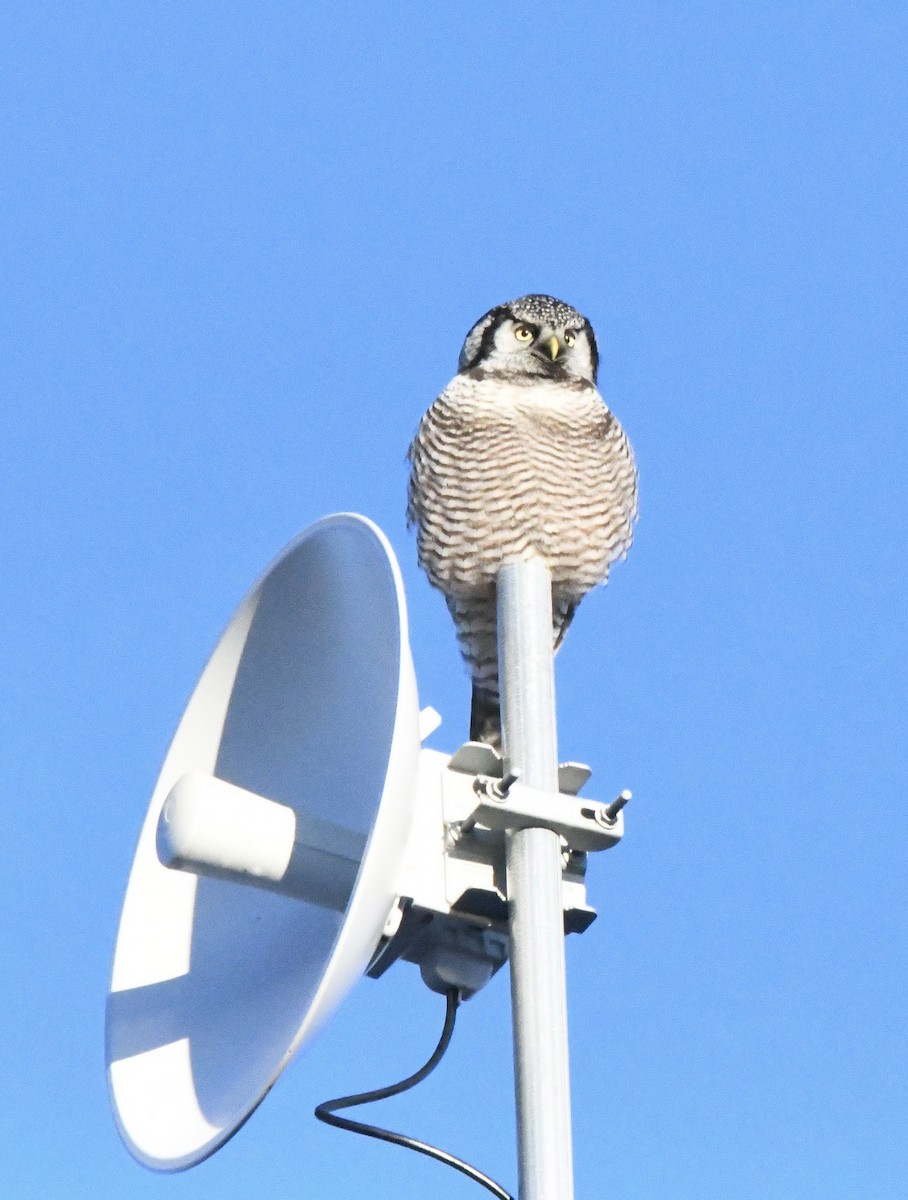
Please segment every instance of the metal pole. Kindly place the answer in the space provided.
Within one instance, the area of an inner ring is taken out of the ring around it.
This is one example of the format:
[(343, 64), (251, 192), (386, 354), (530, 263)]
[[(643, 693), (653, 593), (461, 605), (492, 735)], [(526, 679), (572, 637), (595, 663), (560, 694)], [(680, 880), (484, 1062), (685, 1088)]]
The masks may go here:
[[(507, 882), (510, 916), (510, 965), (514, 1042), (520, 1200), (573, 1200), (573, 1182), (563, 918), (561, 845), (556, 832), (533, 827), (507, 835)], [(540, 559), (503, 564), (497, 579), (497, 617), (505, 772), (519, 770), (522, 783), (558, 792), (558, 766), (554, 692), (551, 573)]]

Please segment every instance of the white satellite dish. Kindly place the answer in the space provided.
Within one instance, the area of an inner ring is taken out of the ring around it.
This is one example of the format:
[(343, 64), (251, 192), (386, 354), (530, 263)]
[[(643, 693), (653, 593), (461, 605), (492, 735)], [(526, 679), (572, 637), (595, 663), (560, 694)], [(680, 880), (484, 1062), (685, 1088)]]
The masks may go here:
[[(363, 517), (341, 513), (312, 525), (283, 552), (237, 610), (196, 686), (170, 747), (139, 840), (118, 932), (106, 1021), (108, 1082), (118, 1130), (135, 1159), (163, 1172), (194, 1166), (219, 1148), (253, 1112), (297, 1049), (333, 1011), (365, 968), (375, 978), (400, 959), (417, 964), (428, 987), (448, 996), (445, 1033), (425, 1068), (391, 1088), (328, 1102), (316, 1110), (321, 1120), (354, 1103), (398, 1093), (426, 1076), (448, 1043), (457, 1002), (475, 994), (510, 957), (521, 1178), (534, 1194), (571, 1195), (563, 933), (584, 930), (596, 914), (585, 903), (586, 854), (618, 843), (628, 791), (608, 805), (577, 795), (590, 774), (587, 766), (557, 763), (551, 633), (551, 573), (539, 559), (502, 564), (496, 583), (505, 761), (487, 745), (468, 743), (451, 756), (419, 746), (440, 719), (432, 709), (419, 713), (400, 572), (381, 530)], [(420, 1141), (334, 1116), (331, 1122), (405, 1145), (449, 1163), (505, 1198), (508, 1193), (470, 1165)]]
[[(324, 1022), (366, 967), (398, 897), (395, 888), (417, 794), (419, 714), (400, 573), (385, 535), (365, 518), (344, 513), (318, 521), (284, 551), (236, 611), (195, 688), (166, 757), (139, 840), (121, 918), (107, 1008), (106, 1047), (109, 1087), (119, 1130), (132, 1155), (153, 1170), (178, 1170), (197, 1164), (223, 1144), (256, 1108), (296, 1050)], [(192, 863), (197, 827), (211, 805), (231, 814), (232, 843), (205, 847), (202, 857), (225, 865), (224, 878), (167, 868)], [(258, 886), (236, 883), (238, 869)]]

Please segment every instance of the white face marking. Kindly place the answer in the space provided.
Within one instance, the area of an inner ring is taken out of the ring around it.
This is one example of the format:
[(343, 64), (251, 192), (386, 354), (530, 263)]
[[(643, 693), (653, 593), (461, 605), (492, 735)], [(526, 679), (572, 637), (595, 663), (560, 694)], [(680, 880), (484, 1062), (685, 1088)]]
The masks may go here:
[[(545, 294), (530, 294), (492, 309), (477, 321), (466, 337), (458, 363), (458, 371), (481, 368), (505, 375), (512, 373), (525, 379), (554, 378), (575, 378), (595, 385), (597, 358), (594, 336), (585, 317), (570, 305)], [(553, 337), (558, 339), (557, 347), (550, 341)]]
[[(481, 368), (510, 373), (538, 376), (551, 375), (552, 359), (548, 346), (552, 337), (556, 337), (561, 346), (556, 365), (569, 375), (592, 383), (594, 374), (591, 350), (586, 330), (575, 325), (557, 325), (521, 321), (508, 317), (496, 329), (491, 350), (475, 364)], [(574, 345), (567, 344), (571, 337)]]

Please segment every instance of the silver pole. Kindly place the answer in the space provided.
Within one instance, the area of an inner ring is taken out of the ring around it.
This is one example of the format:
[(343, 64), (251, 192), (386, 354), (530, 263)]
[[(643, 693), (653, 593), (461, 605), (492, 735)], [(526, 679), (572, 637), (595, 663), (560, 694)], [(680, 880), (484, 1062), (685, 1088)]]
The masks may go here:
[[(558, 834), (546, 829), (532, 828), (509, 834), (507, 850), (507, 881), (510, 916), (510, 961), (518, 1138), (519, 1200), (573, 1200), (573, 1182), (563, 918), (561, 849)], [(558, 765), (554, 691), (551, 574), (541, 559), (503, 564), (497, 579), (497, 617), (505, 772), (519, 770), (522, 783), (554, 792), (558, 790)]]

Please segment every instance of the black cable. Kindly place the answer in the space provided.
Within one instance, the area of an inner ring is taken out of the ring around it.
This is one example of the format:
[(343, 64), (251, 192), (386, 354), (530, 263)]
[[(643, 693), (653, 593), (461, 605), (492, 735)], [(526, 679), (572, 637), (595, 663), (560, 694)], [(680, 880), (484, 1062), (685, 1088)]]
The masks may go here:
[(447, 1004), (444, 1026), (437, 1046), (424, 1066), (400, 1082), (375, 1090), (325, 1101), (315, 1109), (315, 1116), (326, 1124), (405, 1147), (433, 1158), (456, 1169), (484, 1187), (501, 1200), (515, 1200), (504, 1188), (476, 1168), (445, 1151), (400, 1133), (334, 1115), (337, 1110), (353, 1107), (395, 1096), (415, 1086), (428, 1076), (440, 1061), (448, 1047), (453, 1033), (457, 1008), (459, 1004), (459, 992), (453, 988), (446, 996)]

